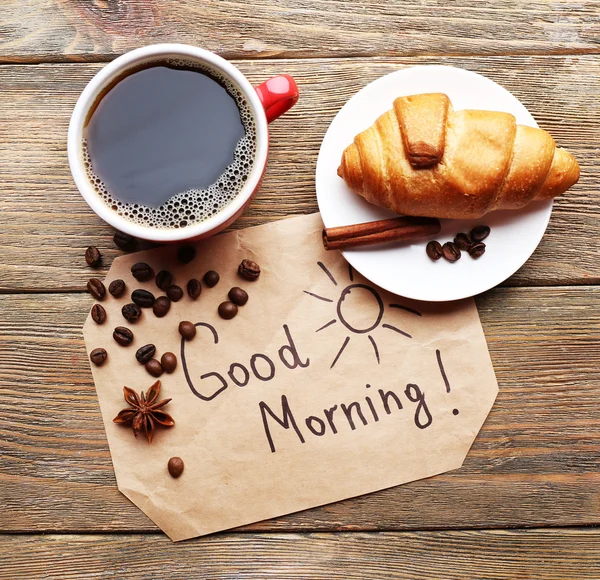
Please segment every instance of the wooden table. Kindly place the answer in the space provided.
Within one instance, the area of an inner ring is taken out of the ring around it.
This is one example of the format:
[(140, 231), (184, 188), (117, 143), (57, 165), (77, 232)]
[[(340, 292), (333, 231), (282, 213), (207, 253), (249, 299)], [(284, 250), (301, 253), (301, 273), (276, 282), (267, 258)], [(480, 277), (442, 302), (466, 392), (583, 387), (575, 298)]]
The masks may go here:
[[(0, 526), (0, 578), (8, 578), (466, 578), (600, 578), (600, 448), (600, 263), (600, 196), (600, 0), (393, 1), (291, 0), (178, 0), (3, 0), (0, 9)], [(108, 61), (127, 50), (152, 42), (182, 42), (203, 46), (231, 59), (255, 83), (282, 71), (296, 77), (302, 93), (298, 106), (272, 126), (271, 158), (262, 190), (236, 228), (315, 211), (314, 172), (319, 145), (332, 118), (350, 96), (374, 79), (405, 66), (431, 63), (453, 65), (484, 74), (512, 91), (555, 138), (577, 156), (582, 168), (581, 182), (556, 203), (549, 228), (537, 251), (523, 268), (501, 286), (476, 298), (500, 387), (498, 400), (462, 469), (438, 477), (192, 541), (173, 545), (148, 518), (118, 492), (80, 331), (92, 301), (83, 291), (90, 273), (82, 257), (88, 244), (100, 247), (107, 266), (116, 255), (111, 229), (93, 214), (74, 187), (67, 164), (66, 132), (71, 110), (86, 82)]]

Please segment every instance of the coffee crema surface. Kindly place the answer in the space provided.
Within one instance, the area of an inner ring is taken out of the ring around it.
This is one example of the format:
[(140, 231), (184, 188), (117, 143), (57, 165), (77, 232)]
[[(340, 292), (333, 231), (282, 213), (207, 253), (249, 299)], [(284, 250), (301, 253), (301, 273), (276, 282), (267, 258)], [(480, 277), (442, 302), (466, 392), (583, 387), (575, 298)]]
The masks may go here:
[(146, 65), (121, 79), (100, 99), (87, 124), (84, 135), (84, 161), (89, 179), (104, 202), (121, 216), (140, 225), (163, 228), (179, 228), (199, 223), (218, 213), (241, 191), (252, 169), (256, 151), (256, 127), (249, 105), (240, 90), (226, 77), (195, 64), (177, 60), (167, 61)]

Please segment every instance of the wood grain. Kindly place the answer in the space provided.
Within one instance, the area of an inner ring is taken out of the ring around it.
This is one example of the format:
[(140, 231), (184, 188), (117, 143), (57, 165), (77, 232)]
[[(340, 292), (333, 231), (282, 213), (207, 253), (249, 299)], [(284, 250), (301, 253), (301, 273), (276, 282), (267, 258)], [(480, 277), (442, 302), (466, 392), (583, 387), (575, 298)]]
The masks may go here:
[[(551, 224), (538, 250), (525, 266), (506, 283), (510, 285), (593, 284), (600, 283), (600, 207), (598, 200), (600, 173), (597, 162), (600, 133), (600, 56), (558, 57), (361, 59), (332, 59), (247, 61), (235, 62), (254, 83), (281, 72), (292, 73), (300, 83), (301, 99), (292, 111), (272, 125), (271, 157), (262, 189), (246, 215), (235, 226), (242, 227), (297, 214), (317, 211), (314, 184), (315, 165), (322, 137), (337, 111), (352, 95), (374, 79), (410, 64), (448, 64), (482, 73), (506, 86), (530, 109), (542, 127), (548, 129), (560, 144), (573, 152), (582, 166), (581, 182), (556, 202)], [(88, 244), (97, 245), (104, 253), (107, 266), (116, 254), (111, 229), (92, 213), (75, 188), (67, 165), (66, 134), (70, 114), (79, 93), (101, 65), (45, 65), (0, 67), (0, 221), (2, 256), (0, 267), (0, 291), (29, 290), (81, 290), (90, 274), (82, 255)]]
[[(497, 289), (476, 299), (501, 390), (496, 403), (462, 469), (433, 478), (245, 527), (245, 531), (286, 530), (384, 530), (586, 525), (600, 523), (600, 422), (598, 418), (600, 351), (600, 287)], [(82, 294), (24, 294), (0, 296), (0, 506), (0, 532), (153, 531), (157, 527), (117, 491), (95, 392), (81, 336), (81, 326), (93, 301)]]
[(596, 0), (573, 2), (569, 0), (546, 1), (500, 0), (483, 2), (422, 0), (397, 0), (380, 3), (367, 0), (355, 0), (350, 10), (345, 0), (260, 0), (249, 3), (239, 0), (182, 0), (175, 2), (159, 0), (3, 0), (0, 57), (3, 61), (24, 62), (109, 59), (127, 50), (151, 43), (180, 42), (202, 46), (230, 58), (359, 56), (372, 55), (486, 54), (599, 51), (598, 41), (600, 2)]
[(223, 534), (173, 545), (166, 537), (152, 535), (139, 537), (112, 535), (92, 535), (8, 536), (3, 538), (3, 577), (15, 580), (35, 577), (49, 579), (107, 577), (187, 579), (197, 574), (205, 580), (233, 580), (275, 578), (280, 580), (301, 578), (307, 580), (328, 578), (343, 580), (382, 579), (413, 580), (438, 578), (451, 579), (504, 580), (508, 578), (534, 580), (597, 579), (600, 575), (600, 532), (596, 530), (563, 530), (426, 532), (414, 533), (266, 534)]

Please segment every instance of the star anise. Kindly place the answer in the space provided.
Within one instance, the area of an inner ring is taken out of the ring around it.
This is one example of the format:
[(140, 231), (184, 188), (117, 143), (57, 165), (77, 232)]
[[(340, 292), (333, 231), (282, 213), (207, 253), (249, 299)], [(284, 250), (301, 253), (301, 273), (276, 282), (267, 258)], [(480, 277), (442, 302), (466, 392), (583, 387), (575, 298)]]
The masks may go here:
[(144, 431), (149, 443), (151, 443), (155, 430), (156, 424), (166, 427), (172, 427), (175, 423), (172, 417), (168, 414), (159, 410), (172, 400), (166, 399), (156, 402), (160, 391), (161, 383), (159, 379), (149, 388), (146, 395), (142, 392), (138, 395), (135, 391), (124, 385), (124, 396), (125, 400), (132, 408), (122, 409), (112, 421), (116, 423), (123, 424), (131, 423), (134, 435), (137, 439), (139, 433)]

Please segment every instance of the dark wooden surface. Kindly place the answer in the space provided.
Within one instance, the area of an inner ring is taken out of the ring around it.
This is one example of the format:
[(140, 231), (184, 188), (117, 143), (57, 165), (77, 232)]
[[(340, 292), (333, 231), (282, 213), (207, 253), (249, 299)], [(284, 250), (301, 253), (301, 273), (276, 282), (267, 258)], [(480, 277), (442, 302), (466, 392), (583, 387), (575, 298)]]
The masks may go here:
[(390, 533), (380, 532), (285, 534), (224, 534), (173, 545), (165, 536), (77, 535), (17, 536), (4, 538), (5, 559), (4, 566), (11, 571), (11, 580), (38, 578), (62, 580), (66, 578), (168, 578), (172, 580), (199, 578), (206, 580), (245, 580), (259, 578), (318, 580), (326, 578), (336, 580), (388, 579), (411, 580), (419, 579), (502, 580), (511, 579), (544, 580), (597, 580), (600, 576), (600, 532), (592, 529), (548, 530), (524, 530)]
[[(187, 1), (141, 0), (4, 0), (0, 6), (0, 117), (0, 534), (0, 578), (180, 577), (227, 578), (600, 578), (600, 538), (594, 526), (600, 525), (600, 317), (599, 298), (600, 0), (475, 2), (423, 0), (377, 2), (329, 0)], [(441, 476), (176, 545), (118, 492), (80, 330), (92, 302), (82, 291), (89, 274), (81, 255), (90, 243), (102, 248), (107, 265), (120, 252), (111, 244), (112, 231), (87, 208), (71, 180), (66, 157), (66, 130), (74, 101), (91, 76), (116, 55), (149, 42), (189, 42), (230, 57), (254, 83), (283, 71), (295, 75), (303, 95), (296, 108), (272, 126), (271, 156), (264, 184), (255, 202), (235, 228), (315, 211), (314, 170), (321, 139), (336, 112), (356, 91), (385, 73), (416, 64), (450, 64), (485, 74), (514, 93), (558, 142), (574, 153), (582, 165), (582, 181), (556, 203), (548, 231), (532, 259), (502, 286), (476, 298), (500, 387), (498, 399), (462, 469)]]
[(282, 58), (335, 56), (339, 57), (447, 54), (547, 54), (560, 53), (579, 54), (600, 52), (598, 33), (600, 0), (553, 0), (480, 0), (476, 2), (465, 0), (398, 0), (392, 1), (344, 0), (257, 0), (250, 2), (239, 0), (82, 0), (3, 0), (2, 40), (0, 44), (0, 58), (7, 62), (88, 61), (106, 60), (143, 44), (165, 42), (180, 42), (199, 45), (230, 58), (249, 58), (272, 57)]

